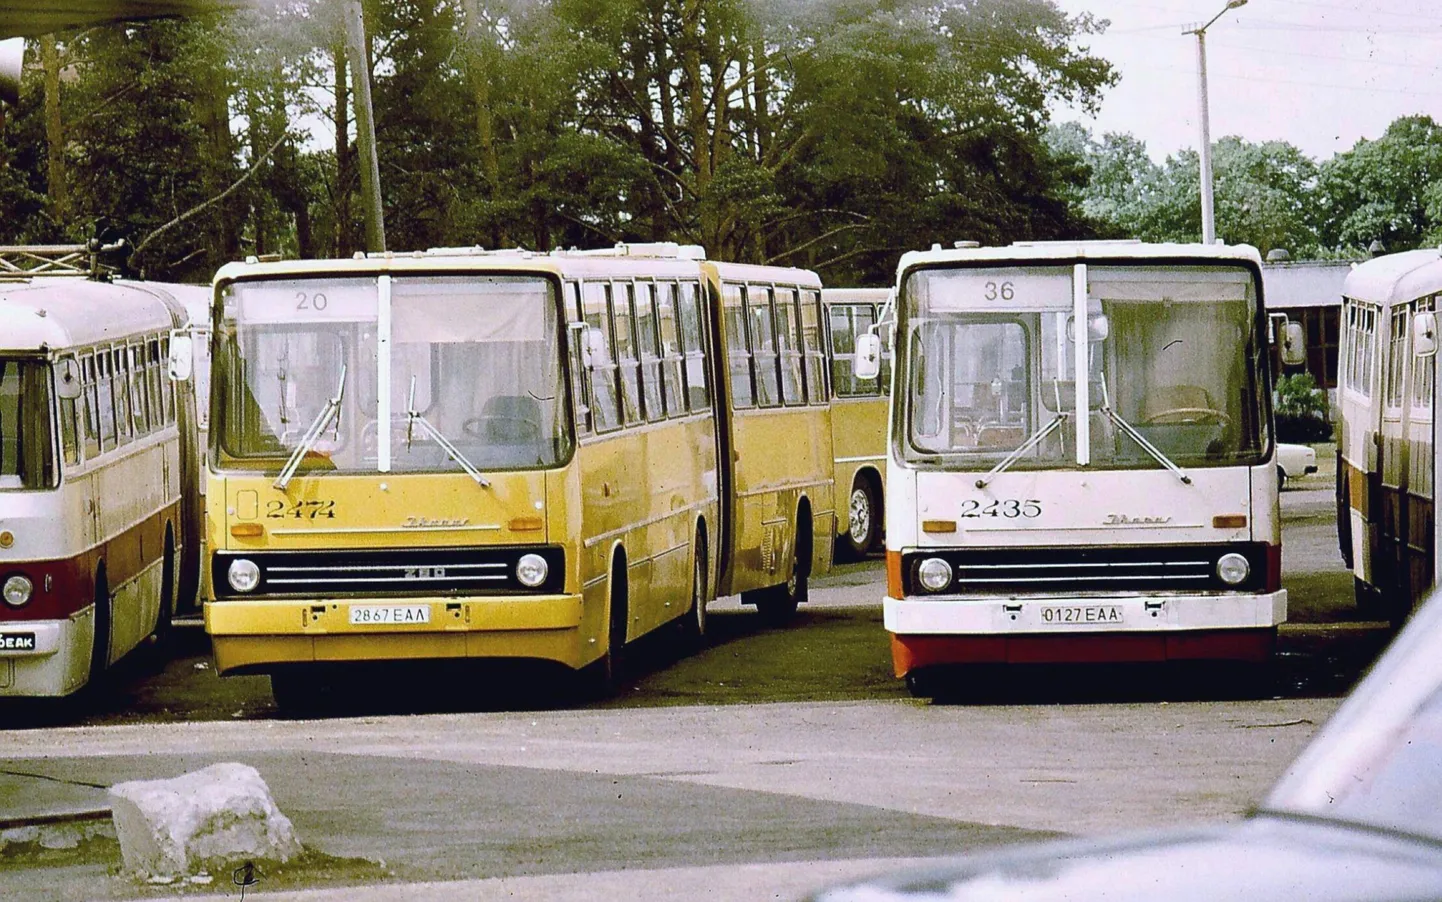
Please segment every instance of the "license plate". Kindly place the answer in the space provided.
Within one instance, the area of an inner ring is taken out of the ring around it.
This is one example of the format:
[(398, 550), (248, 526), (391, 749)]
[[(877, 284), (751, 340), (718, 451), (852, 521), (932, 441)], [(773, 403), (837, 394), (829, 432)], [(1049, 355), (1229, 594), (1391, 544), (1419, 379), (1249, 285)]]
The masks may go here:
[(34, 651), (37, 647), (36, 633), (28, 632), (17, 633), (0, 633), (0, 651)]
[(1122, 607), (1113, 605), (1070, 605), (1066, 606), (1045, 606), (1041, 608), (1041, 620), (1044, 625), (1067, 626), (1101, 625), (1108, 624), (1121, 624), (1124, 620)]
[(349, 610), (349, 622), (353, 625), (387, 625), (426, 624), (430, 622), (430, 609), (428, 605), (352, 605)]

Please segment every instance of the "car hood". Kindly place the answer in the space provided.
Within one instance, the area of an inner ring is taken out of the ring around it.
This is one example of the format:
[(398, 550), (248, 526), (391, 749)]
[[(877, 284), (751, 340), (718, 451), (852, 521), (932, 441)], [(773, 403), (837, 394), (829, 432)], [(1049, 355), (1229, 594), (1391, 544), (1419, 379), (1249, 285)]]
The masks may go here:
[(910, 902), (951, 900), (955, 902), (1044, 902), (1192, 900), (1305, 899), (1314, 902), (1433, 900), (1442, 898), (1442, 847), (1406, 837), (1326, 823), (1259, 816), (1235, 825), (1101, 840), (1072, 840), (1009, 849), (960, 858), (931, 867), (886, 876), (821, 892), (813, 902)]

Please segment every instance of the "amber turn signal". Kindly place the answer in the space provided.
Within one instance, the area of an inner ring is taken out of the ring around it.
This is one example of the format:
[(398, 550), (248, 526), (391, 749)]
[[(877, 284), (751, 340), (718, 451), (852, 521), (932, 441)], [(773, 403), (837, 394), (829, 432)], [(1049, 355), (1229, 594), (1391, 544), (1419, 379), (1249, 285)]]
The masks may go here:
[(259, 537), (264, 535), (264, 527), (258, 523), (240, 523), (231, 526), (229, 530), (232, 537), (243, 538)]
[(928, 533), (954, 533), (957, 529), (956, 521), (952, 520), (924, 520), (922, 523), (922, 531)]
[(1244, 528), (1247, 524), (1247, 516), (1244, 514), (1214, 515), (1212, 522), (1213, 528), (1224, 529)]
[(531, 516), (513, 517), (508, 524), (510, 530), (515, 531), (534, 531), (541, 530), (544, 526), (544, 522), (541, 517)]

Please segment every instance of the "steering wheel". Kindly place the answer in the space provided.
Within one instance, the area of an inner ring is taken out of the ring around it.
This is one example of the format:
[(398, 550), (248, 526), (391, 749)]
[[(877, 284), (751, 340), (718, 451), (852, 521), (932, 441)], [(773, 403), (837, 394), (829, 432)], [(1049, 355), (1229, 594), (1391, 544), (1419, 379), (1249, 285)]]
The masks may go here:
[(1179, 407), (1153, 413), (1142, 421), (1142, 425), (1216, 425), (1224, 427), (1230, 425), (1230, 417), (1222, 411), (1201, 407)]
[(513, 440), (527, 442), (539, 440), (541, 428), (534, 422), (522, 417), (503, 415), (478, 415), (466, 419), (462, 424), (462, 432), (473, 439), (484, 440), (490, 438), (482, 433), (482, 427), (488, 424), (497, 422), (511, 424), (508, 430), (519, 437)]

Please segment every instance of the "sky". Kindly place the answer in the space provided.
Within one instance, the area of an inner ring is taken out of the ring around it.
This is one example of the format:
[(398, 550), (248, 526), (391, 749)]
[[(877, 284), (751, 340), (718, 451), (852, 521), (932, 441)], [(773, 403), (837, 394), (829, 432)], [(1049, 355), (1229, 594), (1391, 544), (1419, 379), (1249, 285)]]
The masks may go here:
[[(1353, 147), (1359, 139), (1377, 139), (1399, 115), (1428, 114), (1442, 123), (1442, 4), (1423, 0), (1248, 0), (1245, 6), (1227, 12), (1206, 30), (1206, 56), (1212, 141), (1234, 134), (1254, 143), (1282, 139), (1320, 162)], [(1112, 22), (1104, 34), (1083, 40), (1093, 53), (1112, 62), (1120, 76), (1119, 84), (1106, 91), (1095, 118), (1073, 107), (1055, 110), (1057, 121), (1080, 121), (1098, 137), (1105, 132), (1128, 132), (1145, 142), (1150, 155), (1159, 161), (1178, 150), (1199, 146), (1197, 38), (1182, 31), (1203, 24), (1226, 6), (1226, 0), (1053, 0), (1068, 14), (1087, 12)]]

